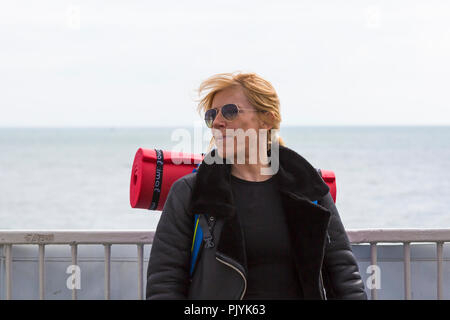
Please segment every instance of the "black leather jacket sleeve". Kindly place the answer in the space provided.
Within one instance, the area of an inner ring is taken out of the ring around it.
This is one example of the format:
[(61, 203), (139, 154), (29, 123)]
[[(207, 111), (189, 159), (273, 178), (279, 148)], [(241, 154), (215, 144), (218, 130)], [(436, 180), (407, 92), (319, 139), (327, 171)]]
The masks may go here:
[(188, 212), (188, 208), (191, 192), (191, 188), (187, 183), (183, 177), (174, 183), (170, 190), (161, 215), (154, 237), (147, 271), (147, 276), (146, 299), (186, 299), (189, 286), (189, 266), (191, 251), (190, 253), (193, 235), (194, 221), (193, 217)]
[(330, 210), (332, 214), (330, 220), (328, 231), (329, 240), (326, 247), (322, 272), (327, 299), (368, 299), (364, 289), (364, 283), (360, 275), (357, 262), (353, 254), (349, 240), (336, 207), (330, 193), (329, 192), (319, 204)]

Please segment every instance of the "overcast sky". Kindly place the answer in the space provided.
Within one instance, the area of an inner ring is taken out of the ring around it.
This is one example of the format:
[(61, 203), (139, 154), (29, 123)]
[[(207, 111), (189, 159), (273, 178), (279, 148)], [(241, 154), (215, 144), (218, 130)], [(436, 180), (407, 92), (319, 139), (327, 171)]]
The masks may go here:
[(215, 73), (241, 71), (256, 72), (271, 82), (280, 96), (283, 125), (450, 125), (450, 1), (378, 1), (374, 0), (336, 1), (241, 1), (91, 1), (0, 1), (0, 126), (145, 126), (160, 125), (191, 126), (201, 118), (196, 112), (197, 89), (201, 81)]

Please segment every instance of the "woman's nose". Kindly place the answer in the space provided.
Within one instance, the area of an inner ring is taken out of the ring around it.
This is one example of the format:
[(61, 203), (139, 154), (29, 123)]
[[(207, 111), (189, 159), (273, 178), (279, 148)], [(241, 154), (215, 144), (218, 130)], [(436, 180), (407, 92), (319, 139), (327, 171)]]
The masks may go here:
[(213, 122), (212, 127), (214, 128), (218, 128), (225, 127), (225, 121), (226, 121), (223, 117), (221, 112), (220, 110), (216, 116)]

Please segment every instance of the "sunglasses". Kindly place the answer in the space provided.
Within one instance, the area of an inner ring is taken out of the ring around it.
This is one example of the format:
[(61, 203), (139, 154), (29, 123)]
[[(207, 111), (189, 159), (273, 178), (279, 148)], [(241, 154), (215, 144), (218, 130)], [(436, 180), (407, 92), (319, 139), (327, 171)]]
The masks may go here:
[(212, 128), (213, 123), (219, 112), (219, 110), (222, 114), (222, 115), (226, 120), (231, 121), (235, 119), (237, 117), (238, 113), (242, 113), (243, 111), (244, 110), (250, 112), (264, 112), (266, 111), (259, 110), (241, 109), (235, 104), (227, 104), (219, 108), (213, 108), (206, 111), (204, 119), (206, 124), (208, 128)]

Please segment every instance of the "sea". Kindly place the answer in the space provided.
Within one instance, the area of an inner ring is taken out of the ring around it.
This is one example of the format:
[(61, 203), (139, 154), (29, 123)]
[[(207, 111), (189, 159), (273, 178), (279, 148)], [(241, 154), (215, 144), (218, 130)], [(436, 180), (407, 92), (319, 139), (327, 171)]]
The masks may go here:
[[(209, 137), (195, 128), (167, 127), (123, 128), (0, 128), (0, 229), (26, 230), (73, 229), (113, 229), (117, 230), (132, 229), (146, 230), (156, 228), (162, 212), (130, 208), (129, 191), (132, 164), (136, 151), (140, 148), (172, 150), (182, 143), (189, 145), (195, 153), (207, 152)], [(341, 127), (299, 127), (281, 127), (280, 134), (287, 146), (301, 155), (315, 167), (335, 172), (337, 183), (337, 195), (336, 205), (345, 229), (412, 228), (450, 228), (450, 126), (363, 126)]]

